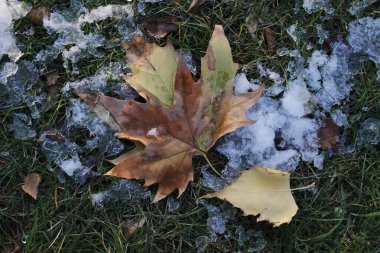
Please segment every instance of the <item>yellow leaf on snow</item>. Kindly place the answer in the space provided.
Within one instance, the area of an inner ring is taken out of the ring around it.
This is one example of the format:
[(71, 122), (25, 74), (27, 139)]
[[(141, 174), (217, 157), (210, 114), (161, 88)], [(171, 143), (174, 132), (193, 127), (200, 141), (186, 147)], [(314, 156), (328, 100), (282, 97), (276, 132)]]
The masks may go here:
[(38, 187), (41, 181), (41, 177), (36, 173), (32, 173), (28, 175), (27, 175), (24, 180), (24, 184), (22, 186), (22, 190), (36, 200), (37, 198), (38, 191)]
[(257, 221), (263, 221), (265, 220), (271, 222), (274, 226), (278, 226), (284, 223), (289, 223), (298, 210), (298, 208), (292, 195), (290, 187), (290, 173), (288, 173), (272, 169), (258, 166), (254, 166), (253, 168), (242, 173), (238, 179), (233, 183), (220, 191), (206, 195), (205, 198), (211, 198), (216, 197), (228, 201), (234, 206), (241, 209), (244, 213), (244, 215), (260, 215), (257, 219)]

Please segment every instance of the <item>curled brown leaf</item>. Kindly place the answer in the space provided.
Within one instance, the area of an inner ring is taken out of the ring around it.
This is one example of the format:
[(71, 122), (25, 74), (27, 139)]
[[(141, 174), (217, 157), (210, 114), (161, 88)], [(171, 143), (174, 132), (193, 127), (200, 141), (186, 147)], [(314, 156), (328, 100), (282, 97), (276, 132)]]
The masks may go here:
[(177, 31), (178, 27), (175, 23), (177, 18), (173, 17), (163, 17), (161, 18), (147, 18), (143, 23), (144, 28), (145, 28), (150, 35), (157, 39), (162, 39), (166, 37), (169, 33)]
[(272, 30), (268, 27), (264, 27), (263, 29), (265, 41), (266, 43), (267, 49), (270, 54), (274, 53), (275, 49), (275, 43), (274, 34)]

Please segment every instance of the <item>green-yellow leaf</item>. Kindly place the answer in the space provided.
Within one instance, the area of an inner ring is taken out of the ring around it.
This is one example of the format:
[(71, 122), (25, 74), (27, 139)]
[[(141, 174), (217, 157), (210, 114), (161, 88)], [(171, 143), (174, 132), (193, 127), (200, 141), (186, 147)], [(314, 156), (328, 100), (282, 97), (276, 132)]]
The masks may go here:
[(265, 220), (271, 222), (274, 226), (278, 226), (284, 223), (289, 223), (298, 210), (298, 208), (292, 195), (290, 187), (290, 174), (288, 173), (268, 168), (257, 166), (254, 167), (242, 173), (238, 179), (233, 183), (220, 191), (206, 195), (205, 198), (211, 198), (215, 197), (226, 200), (236, 207), (241, 209), (244, 213), (244, 215), (260, 215), (257, 219), (259, 222)]
[(202, 90), (204, 94), (210, 91), (211, 93), (211, 99), (212, 101), (222, 92), (230, 81), (232, 83), (237, 71), (238, 64), (234, 63), (233, 60), (230, 46), (228, 41), (225, 36), (223, 28), (219, 25), (215, 25), (215, 28), (209, 43), (206, 54), (201, 60), (201, 74)]
[(128, 63), (132, 71), (133, 76), (127, 76), (125, 79), (139, 94), (146, 98), (150, 96), (155, 96), (164, 106), (170, 106), (173, 104), (174, 86), (177, 68), (177, 60), (175, 51), (171, 43), (169, 41), (163, 48), (153, 43), (148, 43), (138, 36), (131, 43), (124, 46)]
[(254, 122), (245, 116), (245, 112), (256, 103), (257, 99), (260, 97), (264, 87), (260, 87), (257, 91), (245, 94), (235, 96), (233, 93), (233, 82), (238, 66), (233, 60), (230, 45), (224, 33), (222, 26), (216, 25), (208, 46), (206, 54), (201, 60), (201, 77), (198, 82), (202, 88), (203, 103), (205, 107), (204, 114), (208, 116), (213, 127), (205, 129), (196, 139), (197, 143), (201, 150), (207, 151), (220, 137), (241, 127), (254, 123)]

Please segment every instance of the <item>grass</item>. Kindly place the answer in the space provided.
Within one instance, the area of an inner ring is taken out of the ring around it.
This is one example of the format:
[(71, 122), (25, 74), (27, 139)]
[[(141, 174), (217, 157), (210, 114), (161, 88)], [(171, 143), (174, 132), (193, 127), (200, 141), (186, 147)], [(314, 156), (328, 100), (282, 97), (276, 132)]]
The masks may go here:
[[(207, 211), (202, 205), (196, 205), (195, 200), (207, 192), (199, 180), (200, 170), (195, 170), (195, 180), (180, 199), (180, 209), (173, 213), (167, 211), (167, 199), (153, 205), (147, 201), (113, 202), (106, 205), (104, 209), (91, 205), (90, 194), (106, 188), (112, 183), (113, 179), (101, 177), (94, 178), (84, 185), (78, 185), (70, 179), (61, 184), (47, 169), (48, 162), (41, 152), (38, 138), (25, 141), (16, 140), (7, 128), (13, 111), (29, 113), (25, 106), (19, 106), (0, 110), (0, 151), (10, 152), (10, 156), (0, 157), (0, 252), (11, 252), (17, 244), (26, 252), (196, 252), (195, 238), (207, 234)], [(261, 252), (380, 252), (380, 147), (367, 144), (356, 148), (354, 153), (327, 159), (324, 170), (317, 171), (308, 164), (301, 164), (292, 176), (292, 187), (300, 187), (316, 182), (315, 191), (296, 191), (295, 197), (300, 210), (289, 225), (273, 228), (265, 223), (257, 223), (253, 217), (241, 217), (236, 221), (227, 224), (228, 230), (234, 231), (240, 224), (247, 228), (260, 229), (268, 245)], [(310, 15), (301, 10), (295, 15), (293, 11), (294, 1), (209, 1), (190, 15), (186, 11), (191, 1), (179, 0), (146, 5), (146, 17), (178, 16), (178, 32), (168, 36), (176, 48), (188, 48), (193, 54), (196, 64), (200, 66), (200, 57), (204, 54), (214, 24), (222, 24), (231, 44), (235, 62), (253, 67), (257, 61), (284, 74), (289, 59), (267, 53), (262, 28), (269, 27), (275, 34), (275, 48), (295, 48), (295, 44), (286, 33), (285, 29), (298, 20), (300, 26), (307, 31), (298, 45), (305, 55), (310, 54), (306, 49), (307, 41), (317, 41), (315, 26), (323, 12)], [(353, 144), (362, 120), (380, 115), (380, 94), (375, 65), (363, 62), (361, 72), (357, 77), (348, 107), (352, 122), (344, 133)], [(65, 72), (60, 61), (51, 63), (48, 69), (58, 69), (61, 76), (59, 85), (91, 75), (110, 61), (123, 59), (122, 47), (106, 49), (106, 57), (102, 59), (89, 59), (79, 63), (80, 74), (75, 75)], [(330, 41), (347, 35), (347, 24), (354, 19), (346, 10), (351, 1), (333, 1), (336, 10), (331, 19), (324, 22), (325, 28), (331, 32)], [(54, 41), (42, 28), (37, 26), (35, 36), (17, 35), (18, 40), (23, 43), (24, 59), (33, 59), (37, 52)], [(55, 106), (47, 111), (34, 123), (39, 133), (58, 124), (63, 118), (67, 101), (62, 96)], [(253, 242), (240, 246), (233, 239), (222, 236), (208, 247), (207, 252), (246, 252)], [(43, 179), (36, 202), (20, 190), (23, 179), (29, 172), (38, 172)], [(148, 218), (146, 224), (128, 239), (126, 223), (144, 217)], [(114, 24), (108, 20), (84, 29), (106, 33)], [(84, 3), (90, 8), (110, 3), (125, 3), (128, 1), (89, 0)], [(380, 4), (376, 3), (366, 9), (363, 15), (378, 18)], [(44, 0), (38, 3), (54, 9), (63, 8), (60, 2)], [(250, 20), (259, 24), (253, 38), (248, 31)], [(213, 162), (222, 167), (226, 160), (212, 154)], [(96, 169), (102, 173), (111, 167), (105, 162)], [(16, 29), (21, 29), (27, 20), (25, 18), (16, 22)], [(203, 160), (193, 160), (196, 169), (205, 164)], [(328, 44), (319, 45), (315, 43), (316, 48), (330, 51)], [(256, 71), (248, 67), (248, 76), (254, 76)], [(136, 19), (140, 22), (145, 18), (137, 13)]]

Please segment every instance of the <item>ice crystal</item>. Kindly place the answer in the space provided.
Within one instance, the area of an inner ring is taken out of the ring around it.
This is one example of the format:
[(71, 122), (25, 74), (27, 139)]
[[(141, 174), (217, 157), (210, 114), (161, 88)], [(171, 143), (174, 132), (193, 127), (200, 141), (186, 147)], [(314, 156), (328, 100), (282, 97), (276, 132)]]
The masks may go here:
[(354, 53), (363, 54), (368, 56), (376, 65), (378, 69), (378, 75), (377, 79), (380, 80), (380, 23), (380, 19), (374, 19), (371, 17), (366, 17), (351, 22), (349, 25), (349, 32), (348, 41)]
[(380, 141), (380, 120), (376, 118), (369, 118), (362, 122), (358, 135), (357, 139), (359, 144), (362, 144), (366, 142), (373, 144), (378, 144)]
[(357, 0), (353, 2), (348, 10), (352, 15), (356, 15), (356, 16), (361, 14), (364, 10), (366, 8), (370, 5), (378, 1), (379, 0)]
[(10, 130), (14, 132), (14, 137), (21, 140), (26, 140), (32, 138), (36, 136), (36, 132), (32, 129), (31, 130), (32, 123), (30, 117), (24, 114), (20, 113), (14, 113), (13, 115), (13, 119), (12, 123), (8, 126)]
[(92, 204), (97, 206), (102, 207), (110, 203), (113, 203), (117, 201), (120, 201), (125, 204), (132, 204), (136, 201), (147, 199), (150, 199), (151, 193), (138, 182), (122, 179), (123, 180), (118, 180), (114, 182), (109, 190), (102, 191), (91, 195)]
[(313, 14), (312, 13), (324, 10), (327, 14), (331, 14), (334, 13), (335, 9), (331, 6), (330, 0), (304, 0), (303, 3), (303, 7), (309, 14)]
[(12, 62), (16, 62), (23, 54), (17, 46), (15, 38), (12, 31), (13, 27), (13, 21), (23, 16), (28, 12), (30, 8), (25, 3), (14, 0), (2, 0), (0, 3), (0, 39), (0, 59), (4, 55), (8, 55), (8, 56)]

